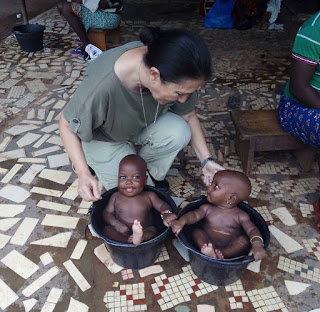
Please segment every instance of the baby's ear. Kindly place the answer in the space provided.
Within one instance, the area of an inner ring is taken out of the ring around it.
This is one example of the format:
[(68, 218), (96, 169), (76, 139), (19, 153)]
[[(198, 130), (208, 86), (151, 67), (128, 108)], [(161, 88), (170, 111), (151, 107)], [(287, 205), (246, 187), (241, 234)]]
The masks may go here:
[(234, 205), (238, 202), (239, 198), (238, 198), (237, 194), (233, 193), (231, 194), (229, 194), (227, 201), (228, 204), (230, 205)]

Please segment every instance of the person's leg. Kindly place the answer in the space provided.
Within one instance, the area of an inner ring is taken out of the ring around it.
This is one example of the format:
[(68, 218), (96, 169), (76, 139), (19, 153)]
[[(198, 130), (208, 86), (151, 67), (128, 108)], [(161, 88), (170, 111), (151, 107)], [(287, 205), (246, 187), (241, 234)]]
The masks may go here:
[[(179, 116), (171, 112), (167, 112), (159, 117), (155, 123), (148, 126), (146, 130), (145, 128), (134, 143), (143, 145), (139, 151), (139, 154), (146, 162), (150, 173), (155, 179), (160, 181), (164, 179), (173, 162), (179, 151), (183, 149), (189, 142), (191, 138), (191, 133), (189, 125)], [(149, 136), (150, 135), (152, 139), (150, 143), (146, 143)]]
[[(61, 15), (66, 19), (70, 26), (78, 36), (82, 42), (81, 50), (82, 48), (83, 50), (88, 43), (89, 45), (89, 39), (88, 41), (87, 33), (82, 22), (81, 17), (81, 4), (63, 1), (58, 4), (58, 10)], [(79, 1), (75, 1), (73, 2), (77, 2)]]
[(223, 254), (225, 258), (231, 258), (239, 256), (247, 255), (250, 250), (250, 246), (251, 246), (248, 238), (246, 235), (242, 235), (231, 241), (229, 245), (222, 249), (223, 248), (220, 249)]
[(317, 148), (320, 148), (320, 109), (312, 109), (303, 107), (302, 105), (282, 95), (280, 101), (278, 110), (279, 122), (283, 129), (288, 132), (302, 141), (306, 144), (311, 145)]
[(107, 225), (103, 227), (103, 234), (110, 239), (111, 239), (115, 241), (124, 242), (128, 242), (128, 240), (129, 236), (124, 235), (117, 231), (113, 226)]
[(136, 153), (129, 143), (125, 142), (118, 143), (114, 142), (95, 141), (87, 142), (82, 141), (82, 145), (85, 156), (88, 164), (95, 172), (98, 178), (107, 190), (116, 187), (118, 183), (118, 172), (119, 164), (122, 158), (130, 154), (134, 154)]

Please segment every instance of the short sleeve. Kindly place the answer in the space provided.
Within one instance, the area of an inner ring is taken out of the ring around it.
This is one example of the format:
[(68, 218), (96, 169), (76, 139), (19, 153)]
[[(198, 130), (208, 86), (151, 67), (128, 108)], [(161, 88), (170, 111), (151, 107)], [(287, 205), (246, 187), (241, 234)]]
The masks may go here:
[(94, 90), (90, 90), (90, 87), (86, 85), (86, 81), (84, 80), (74, 94), (63, 110), (63, 114), (65, 118), (69, 123), (70, 130), (76, 134), (82, 140), (88, 142), (93, 139), (93, 132), (103, 124), (107, 115), (109, 104), (109, 97), (106, 89), (102, 83)]
[(175, 113), (179, 115), (184, 115), (189, 113), (193, 111), (198, 100), (198, 95), (197, 91), (194, 91), (189, 97), (186, 102), (182, 103), (178, 102), (176, 102), (171, 106), (171, 110)]
[(98, 9), (100, 0), (83, 0), (83, 5), (87, 8), (92, 12), (94, 13), (97, 9)]
[(312, 64), (310, 65), (315, 65), (319, 62), (320, 56), (320, 27), (316, 26), (305, 26), (300, 29), (295, 39), (294, 45), (292, 51), (292, 56), (297, 59)]

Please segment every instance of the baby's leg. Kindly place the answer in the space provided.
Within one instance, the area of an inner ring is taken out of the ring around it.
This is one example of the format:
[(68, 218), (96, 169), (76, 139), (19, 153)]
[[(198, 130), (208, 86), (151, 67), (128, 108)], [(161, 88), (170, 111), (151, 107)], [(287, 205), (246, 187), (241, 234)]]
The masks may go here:
[(236, 238), (229, 243), (229, 245), (224, 248), (221, 249), (222, 252), (226, 259), (227, 258), (231, 258), (244, 255), (247, 255), (250, 249), (250, 243), (248, 237), (245, 235), (243, 235)]
[(150, 240), (156, 236), (156, 228), (153, 226), (148, 227), (145, 229), (144, 230), (139, 221), (135, 220), (132, 227), (133, 234), (132, 237), (132, 241), (135, 245), (139, 245), (141, 242)]
[(195, 229), (192, 234), (194, 240), (197, 246), (201, 251), (201, 252), (209, 257), (211, 257), (217, 259), (222, 259), (224, 258), (222, 253), (217, 249), (215, 249), (211, 242), (209, 237), (205, 231), (201, 229)]
[(119, 232), (113, 227), (109, 225), (108, 225), (103, 228), (103, 234), (107, 237), (113, 240), (121, 242), (128, 242), (128, 236), (124, 235)]

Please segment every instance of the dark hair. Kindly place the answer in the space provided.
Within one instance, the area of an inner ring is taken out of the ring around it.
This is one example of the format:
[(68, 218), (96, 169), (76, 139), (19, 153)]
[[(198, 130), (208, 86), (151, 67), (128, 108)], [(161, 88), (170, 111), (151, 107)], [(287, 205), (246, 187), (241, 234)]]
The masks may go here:
[(211, 69), (211, 58), (208, 48), (202, 38), (188, 30), (184, 29), (174, 29), (162, 30), (158, 27), (144, 27), (140, 33), (140, 40), (148, 47), (148, 51), (144, 58), (145, 64), (149, 67), (155, 67), (160, 71), (161, 79), (165, 82), (178, 82), (184, 79), (202, 79), (206, 80), (210, 78), (212, 72)]

